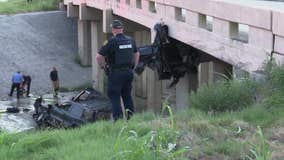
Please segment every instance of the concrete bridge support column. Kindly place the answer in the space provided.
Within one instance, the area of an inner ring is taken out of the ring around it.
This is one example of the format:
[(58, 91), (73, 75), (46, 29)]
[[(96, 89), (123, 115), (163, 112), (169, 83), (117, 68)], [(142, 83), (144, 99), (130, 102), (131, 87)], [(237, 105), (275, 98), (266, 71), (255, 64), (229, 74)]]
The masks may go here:
[(93, 87), (98, 91), (102, 93), (104, 93), (104, 87), (105, 89), (104, 83), (104, 79), (105, 75), (103, 70), (101, 69), (97, 63), (96, 58), (96, 56), (100, 48), (103, 44), (103, 43), (106, 39), (106, 35), (102, 32), (102, 21), (92, 21), (91, 24), (91, 40), (92, 58), (92, 71)]
[[(163, 82), (159, 81), (157, 72), (154, 71), (150, 69), (148, 69), (146, 70), (147, 78), (147, 105), (148, 109), (150, 109), (156, 112), (160, 112), (162, 107), (162, 83)], [(151, 30), (151, 40), (153, 43), (156, 34), (154, 30)]]
[(176, 107), (179, 111), (179, 109), (184, 109), (188, 107), (189, 107), (189, 101), (188, 101), (190, 93), (197, 90), (198, 84), (198, 76), (197, 74), (189, 73), (191, 74), (187, 74), (182, 78), (180, 80), (176, 86)]
[[(137, 76), (135, 76), (135, 78), (133, 86), (133, 94), (135, 105), (136, 106), (138, 111), (145, 111), (147, 108), (147, 71), (145, 70), (141, 75)], [(150, 31), (144, 30), (146, 31), (138, 31), (134, 32), (134, 36), (133, 38), (135, 39), (137, 47), (138, 47), (152, 43), (151, 42), (151, 35)]]
[(212, 62), (208, 62), (202, 63), (200, 64), (198, 70), (198, 86), (200, 87), (205, 84), (206, 84), (210, 85), (219, 80), (221, 80), (225, 78), (226, 77), (230, 78), (231, 75), (232, 77), (232, 73), (233, 67), (230, 65), (221, 61), (210, 61)]
[(67, 6), (64, 5), (64, 2), (59, 2), (58, 7), (59, 10), (62, 11), (66, 11), (67, 10)]
[(91, 65), (92, 61), (91, 54), (91, 25), (90, 21), (84, 20), (78, 20), (78, 50), (80, 58), (81, 64), (87, 66), (87, 65)]
[(92, 63), (91, 36), (91, 21), (101, 21), (102, 19), (102, 11), (100, 11), (94, 8), (87, 7), (86, 4), (83, 3), (79, 5), (79, 11), (78, 30), (78, 44), (79, 54), (82, 66), (83, 65), (91, 65)]
[(156, 72), (152, 70), (147, 68), (146, 72), (147, 74), (147, 108), (156, 112), (160, 112), (162, 107), (162, 101), (161, 97), (162, 91), (162, 83), (158, 80), (158, 76), (157, 72)]
[(78, 6), (74, 6), (73, 3), (69, 2), (67, 5), (67, 17), (70, 18), (78, 18), (79, 16), (79, 7)]

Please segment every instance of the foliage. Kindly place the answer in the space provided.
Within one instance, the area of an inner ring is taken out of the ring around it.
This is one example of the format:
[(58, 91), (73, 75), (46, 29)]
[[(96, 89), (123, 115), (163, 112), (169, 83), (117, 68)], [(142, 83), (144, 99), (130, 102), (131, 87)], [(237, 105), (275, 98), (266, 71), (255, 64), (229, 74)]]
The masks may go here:
[(0, 2), (0, 14), (12, 14), (30, 12), (41, 11), (56, 10), (58, 5), (58, 3), (62, 0), (34, 0), (30, 3), (26, 3), (28, 2), (25, 0), (9, 0), (5, 2)]
[(251, 142), (252, 149), (250, 151), (251, 153), (252, 154), (247, 156), (249, 160), (270, 160), (271, 158), (271, 154), (272, 154), (271, 150), (269, 146), (266, 142), (266, 140), (263, 133), (261, 128), (258, 125), (257, 136), (258, 136), (257, 138), (258, 144), (252, 144)]
[(111, 159), (118, 160), (136, 160), (138, 156), (140, 160), (149, 160), (151, 159), (156, 160), (175, 159), (179, 157), (185, 152), (188, 151), (186, 147), (176, 148), (178, 133), (169, 129), (153, 130), (149, 132), (144, 135), (140, 135), (134, 130), (128, 130), (126, 125), (120, 132), (118, 137), (114, 146), (115, 155)]
[(126, 124), (121, 130), (117, 138), (116, 142), (114, 146), (114, 150), (116, 154), (111, 159), (118, 160), (136, 160), (138, 156), (142, 160), (147, 160), (151, 159), (156, 160), (163, 160), (167, 159), (170, 160), (181, 159), (181, 155), (188, 151), (188, 147), (177, 147), (179, 133), (176, 129), (176, 122), (172, 110), (166, 99), (166, 101), (163, 104), (163, 111), (167, 110), (169, 114), (169, 118), (170, 123), (169, 127), (155, 128), (155, 130), (151, 130), (143, 134), (139, 134), (139, 131), (129, 128), (132, 127)]
[(250, 105), (254, 102), (254, 92), (256, 89), (256, 83), (246, 79), (241, 81), (236, 80), (224, 81), (219, 82), (212, 85), (204, 85), (200, 88), (199, 88), (197, 92), (191, 94), (189, 100), (190, 106), (208, 112), (214, 112), (235, 111), (240, 110)]

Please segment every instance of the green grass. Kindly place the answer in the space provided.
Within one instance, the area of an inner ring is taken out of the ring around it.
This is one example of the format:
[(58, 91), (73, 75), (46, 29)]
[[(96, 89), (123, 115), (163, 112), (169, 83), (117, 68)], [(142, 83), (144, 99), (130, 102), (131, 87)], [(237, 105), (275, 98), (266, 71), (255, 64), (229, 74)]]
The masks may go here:
[(154, 119), (154, 115), (148, 114), (134, 117), (131, 122), (127, 123), (120, 121), (115, 123), (111, 122), (98, 122), (92, 125), (88, 125), (80, 128), (69, 130), (49, 130), (37, 132), (14, 134), (0, 134), (0, 152), (1, 160), (6, 160), (21, 159), (25, 160), (34, 159), (63, 159), (70, 160), (85, 159), (83, 160), (94, 159), (106, 160), (115, 159), (136, 159), (139, 157), (146, 160), (157, 159), (157, 157), (173, 157), (182, 153), (181, 150), (168, 151), (168, 143), (174, 143), (177, 139), (177, 133), (169, 128), (166, 127), (162, 128), (158, 123), (150, 125), (150, 121), (144, 121), (144, 118)]
[[(80, 128), (65, 130), (45, 130), (41, 131), (15, 134), (0, 134), (0, 152), (1, 160), (12, 160), (21, 159), (25, 160), (32, 159), (40, 160), (51, 159), (75, 160), (79, 159), (90, 160), (96, 159), (109, 160), (137, 160), (155, 160), (165, 160), (198, 159), (205, 156), (221, 156), (228, 159), (242, 159), (251, 154), (249, 149), (255, 149), (249, 144), (256, 144), (254, 140), (254, 136), (258, 131), (256, 126), (263, 123), (260, 119), (265, 118), (257, 115), (262, 112), (271, 112), (272, 115), (276, 114), (279, 116), (271, 116), (263, 129), (268, 130), (280, 121), (284, 121), (284, 108), (279, 108), (272, 111), (265, 107), (261, 106), (255, 106), (255, 108), (236, 112), (228, 112), (221, 114), (208, 115), (195, 109), (190, 109), (177, 113), (170, 117), (162, 117), (149, 113), (136, 114), (127, 124), (125, 121), (111, 122), (103, 121), (84, 126)], [(284, 127), (283, 123), (277, 127)], [(174, 120), (175, 127), (171, 124)], [(241, 131), (237, 131), (240, 126)], [(250, 114), (250, 118), (246, 117)], [(172, 148), (169, 146), (176, 146)]]
[(0, 14), (12, 14), (30, 12), (41, 11), (56, 10), (58, 5), (58, 3), (62, 0), (33, 0), (33, 2), (28, 4), (26, 0), (9, 0), (5, 2), (0, 2)]

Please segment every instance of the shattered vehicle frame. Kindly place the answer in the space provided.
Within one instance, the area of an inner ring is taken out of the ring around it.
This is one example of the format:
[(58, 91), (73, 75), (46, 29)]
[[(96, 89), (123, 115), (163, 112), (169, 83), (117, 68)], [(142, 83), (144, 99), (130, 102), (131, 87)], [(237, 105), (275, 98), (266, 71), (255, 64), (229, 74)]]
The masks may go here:
[(197, 69), (200, 62), (200, 54), (192, 49), (193, 48), (185, 44), (174, 39), (169, 36), (169, 27), (163, 23), (157, 23), (154, 27), (155, 32), (156, 30), (156, 34), (153, 44), (144, 46), (138, 48), (139, 54), (140, 52), (140, 57), (139, 62), (134, 71), (139, 75), (143, 72), (146, 66), (152, 69), (157, 71), (160, 80), (173, 79), (169, 87), (171, 87), (178, 83), (179, 79), (187, 73), (197, 73)]
[(44, 99), (41, 97), (36, 99), (34, 104), (35, 112), (33, 116), (34, 119), (40, 128), (48, 127), (63, 128), (67, 128), (80, 126), (84, 124), (100, 120), (106, 119), (110, 119), (111, 115), (111, 106), (109, 100), (94, 90), (84, 90), (75, 96), (69, 101), (64, 102), (60, 104), (43, 104)]

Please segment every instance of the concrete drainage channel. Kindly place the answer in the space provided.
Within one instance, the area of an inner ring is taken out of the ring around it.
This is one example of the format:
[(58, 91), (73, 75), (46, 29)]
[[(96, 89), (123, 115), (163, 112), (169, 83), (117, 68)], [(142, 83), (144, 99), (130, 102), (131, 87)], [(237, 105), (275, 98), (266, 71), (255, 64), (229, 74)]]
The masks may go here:
[[(37, 97), (33, 96), (30, 98), (24, 98), (17, 100), (16, 98), (12, 98), (6, 101), (0, 101), (0, 111), (3, 113), (0, 113), (0, 131), (9, 132), (21, 132), (29, 130), (34, 129), (38, 126), (37, 125), (32, 116), (34, 112), (34, 107), (33, 105)], [(58, 103), (57, 99), (53, 99), (52, 95), (48, 94), (49, 95), (44, 95), (43, 98), (46, 102), (51, 104)], [(63, 93), (59, 98), (59, 103), (62, 101), (68, 100), (73, 93)], [(12, 107), (18, 108), (20, 112), (16, 113), (8, 113), (6, 112), (7, 108), (14, 108)]]

